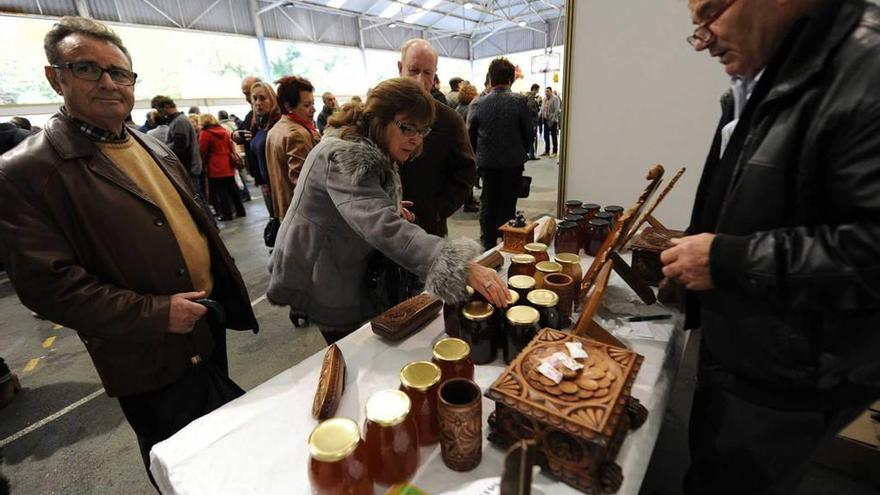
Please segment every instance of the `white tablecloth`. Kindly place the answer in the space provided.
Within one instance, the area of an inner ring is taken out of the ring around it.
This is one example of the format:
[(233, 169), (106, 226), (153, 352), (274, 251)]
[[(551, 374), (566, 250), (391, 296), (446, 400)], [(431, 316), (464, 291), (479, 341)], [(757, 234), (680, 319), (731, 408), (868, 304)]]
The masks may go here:
[[(163, 494), (237, 494), (309, 494), (307, 438), (317, 422), (311, 418), (311, 407), (323, 355), (323, 350), (249, 391), (242, 397), (195, 421), (169, 439), (155, 446), (151, 453), (151, 470)], [(660, 428), (685, 341), (680, 315), (670, 320), (619, 328), (615, 334), (624, 337), (632, 349), (645, 357), (631, 393), (649, 410), (648, 420), (641, 428), (629, 434), (616, 460), (623, 470), (624, 482), (618, 494), (637, 494), (646, 471)], [(337, 415), (352, 418), (362, 425), (364, 420), (363, 406), (370, 395), (379, 390), (398, 387), (400, 368), (411, 360), (431, 360), (432, 343), (445, 336), (442, 314), (423, 330), (403, 342), (389, 343), (372, 334), (368, 324), (339, 342), (347, 367), (345, 390)], [(504, 451), (485, 440), (489, 428), (485, 420), (494, 409), (494, 402), (483, 397), (483, 460), (475, 470), (465, 473), (451, 471), (442, 463), (439, 444), (421, 448), (421, 464), (413, 484), (432, 494), (451, 493), (496, 494)], [(606, 300), (606, 307), (631, 314), (653, 314), (671, 312), (660, 306), (647, 307), (634, 301), (636, 296), (613, 274)], [(533, 494), (559, 495), (579, 492), (542, 474), (534, 476)], [(489, 365), (477, 366), (475, 380), (485, 391), (505, 367), (499, 352), (499, 359)], [(611, 313), (606, 309), (603, 313), (607, 318)], [(376, 487), (375, 494), (385, 492)]]

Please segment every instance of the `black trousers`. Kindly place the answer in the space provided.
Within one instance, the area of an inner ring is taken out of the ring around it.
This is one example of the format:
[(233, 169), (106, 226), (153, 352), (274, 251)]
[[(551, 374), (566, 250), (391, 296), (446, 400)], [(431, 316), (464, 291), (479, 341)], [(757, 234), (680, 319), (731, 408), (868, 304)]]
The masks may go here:
[(513, 169), (482, 169), (483, 185), (481, 192), (480, 215), (481, 239), (484, 248), (488, 250), (496, 246), (498, 238), (500, 234), (498, 228), (508, 221), (514, 218), (516, 212), (517, 194), (523, 171), (523, 167)]
[(225, 177), (221, 178), (213, 178), (209, 179), (209, 189), (211, 202), (217, 212), (227, 219), (232, 218), (233, 206), (236, 215), (240, 217), (245, 216), (245, 211), (240, 193), (235, 183), (234, 177)]
[(551, 141), (552, 139), (552, 153), (558, 153), (558, 123), (553, 123), (547, 122), (544, 126), (544, 144), (545, 142), (544, 152), (546, 153), (550, 151)]
[(10, 370), (6, 364), (4, 359), (0, 356), (0, 383), (2, 383), (6, 377), (11, 377), (11, 373)]
[[(150, 464), (149, 452), (154, 445), (170, 437), (196, 419), (210, 412), (214, 407), (205, 406), (211, 402), (209, 392), (200, 374), (190, 372), (177, 381), (160, 389), (139, 394), (117, 398), (126, 419), (136, 434), (141, 455), (151, 483), (158, 489), (149, 468)], [(211, 328), (211, 335), (215, 344), (209, 362), (219, 371), (228, 376), (228, 360), (226, 350), (225, 328)]]
[(716, 387), (700, 387), (695, 394), (689, 426), (691, 465), (685, 480), (685, 493), (689, 495), (715, 494), (786, 495), (797, 493), (798, 486), (815, 450), (860, 414), (868, 405), (870, 401), (859, 407), (846, 406), (831, 410), (801, 411), (780, 410), (753, 403)]

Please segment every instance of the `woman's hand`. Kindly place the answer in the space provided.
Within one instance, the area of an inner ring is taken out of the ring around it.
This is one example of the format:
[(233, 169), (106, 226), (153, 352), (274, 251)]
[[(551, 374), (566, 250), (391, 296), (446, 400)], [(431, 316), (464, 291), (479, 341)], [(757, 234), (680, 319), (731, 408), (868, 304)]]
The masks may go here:
[(485, 297), (487, 301), (497, 308), (507, 308), (509, 301), (509, 292), (505, 284), (493, 269), (472, 263), (468, 275), (468, 284)]
[(413, 207), (413, 202), (409, 201), (401, 201), (401, 216), (409, 222), (411, 223), (415, 223), (416, 218), (415, 214), (411, 212), (408, 208)]

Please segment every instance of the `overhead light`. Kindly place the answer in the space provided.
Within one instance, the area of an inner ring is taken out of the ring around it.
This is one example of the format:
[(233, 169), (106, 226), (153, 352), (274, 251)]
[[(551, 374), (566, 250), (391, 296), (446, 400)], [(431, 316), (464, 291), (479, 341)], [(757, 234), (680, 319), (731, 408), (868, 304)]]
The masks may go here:
[(405, 22), (410, 24), (414, 24), (442, 2), (442, 0), (428, 0), (419, 8), (413, 13), (407, 16), (404, 20)]
[(327, 2), (327, 6), (333, 8), (340, 8), (345, 4), (347, 0), (330, 0)]
[(380, 17), (385, 18), (390, 18), (395, 16), (400, 13), (403, 8), (403, 4), (407, 4), (411, 0), (397, 0), (399, 1), (394, 1), (390, 4), (380, 13)]
[(527, 23), (524, 21), (520, 21), (516, 24), (521, 27), (526, 27)]
[(397, 24), (395, 23), (391, 23), (387, 26), (392, 29), (397, 27)]
[(463, 5), (465, 9), (472, 9), (474, 8), (474, 4), (471, 2), (467, 2)]

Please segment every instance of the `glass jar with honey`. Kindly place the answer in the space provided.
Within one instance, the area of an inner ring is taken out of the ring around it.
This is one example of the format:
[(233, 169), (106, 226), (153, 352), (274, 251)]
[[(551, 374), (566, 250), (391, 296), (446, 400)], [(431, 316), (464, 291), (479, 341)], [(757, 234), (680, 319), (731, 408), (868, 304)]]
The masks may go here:
[(398, 390), (383, 390), (373, 394), (368, 400), (365, 407), (366, 416), (364, 430), (369, 472), (374, 482), (381, 485), (388, 486), (410, 480), (415, 474), (419, 464), (419, 449), (418, 434), (415, 419), (410, 415), (411, 401), (405, 393)]
[(369, 473), (366, 444), (361, 440), (358, 424), (349, 419), (337, 417), (326, 420), (318, 424), (311, 433), (308, 440), (310, 457), (309, 464), (309, 477), (313, 495), (334, 495), (338, 494), (373, 495), (373, 480)]
[(414, 418), (417, 428), (419, 445), (429, 445), (439, 441), (439, 423), (437, 413), (437, 391), (441, 378), (441, 369), (435, 364), (428, 361), (414, 361), (404, 366), (400, 373), (400, 388), (409, 398), (411, 402), (410, 416)]
[(541, 328), (561, 329), (561, 318), (557, 307), (559, 300), (558, 295), (551, 291), (546, 289), (537, 289), (530, 292), (526, 298), (530, 306), (538, 310), (540, 316), (539, 323)]
[(533, 276), (535, 270), (536, 258), (530, 254), (514, 254), (511, 258), (511, 263), (508, 269), (507, 276), (510, 278), (517, 275), (522, 275)]
[(486, 364), (494, 361), (497, 355), (496, 335), (498, 332), (496, 319), (494, 317), (494, 307), (488, 303), (480, 301), (474, 301), (465, 305), (462, 310), (461, 331), (460, 338), (469, 344), (471, 351), (471, 359), (476, 364)]
[(441, 383), (452, 378), (465, 378), (473, 380), (474, 376), (474, 364), (470, 356), (470, 346), (463, 340), (456, 338), (444, 338), (435, 343), (432, 350), (432, 362), (440, 368), (441, 372)]
[(509, 308), (507, 311), (506, 316), (507, 323), (505, 331), (505, 345), (503, 349), (504, 360), (508, 364), (526, 347), (537, 334), (540, 328), (539, 326), (540, 314), (535, 308), (528, 306), (520, 305)]
[(537, 262), (545, 261), (549, 261), (550, 259), (548, 252), (547, 253), (548, 247), (545, 243), (533, 242), (535, 243), (529, 243), (524, 246), (525, 253), (533, 256)]

